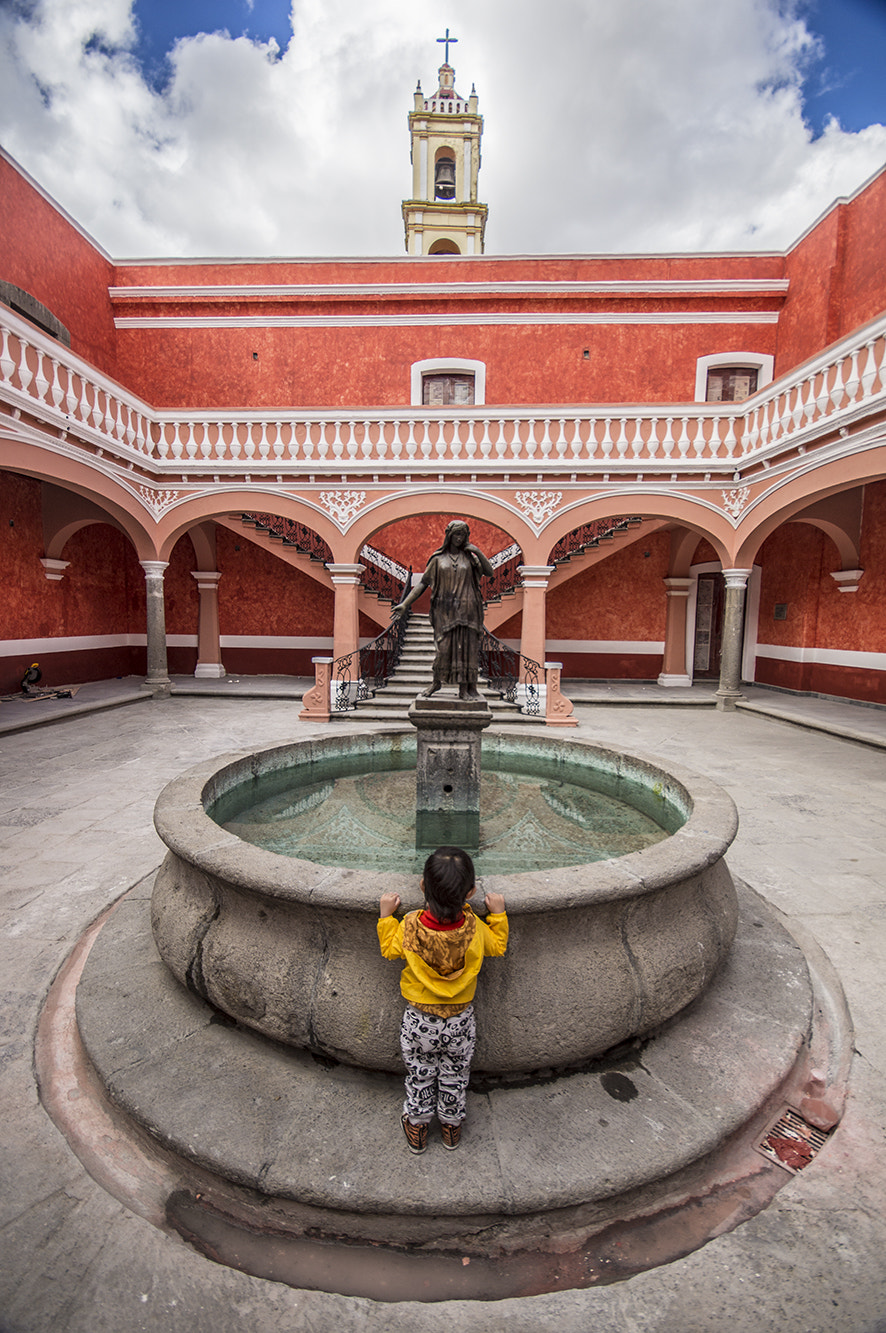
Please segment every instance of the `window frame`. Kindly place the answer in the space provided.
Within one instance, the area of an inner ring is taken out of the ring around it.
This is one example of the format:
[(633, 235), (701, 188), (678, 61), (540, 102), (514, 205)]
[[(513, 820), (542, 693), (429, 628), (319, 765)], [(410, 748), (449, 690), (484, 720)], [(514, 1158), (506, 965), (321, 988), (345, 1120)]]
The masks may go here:
[[(774, 367), (774, 355), (743, 351), (719, 353), (697, 358), (696, 367), (695, 402), (707, 403), (706, 395), (708, 371), (730, 367), (745, 367), (757, 369), (758, 376), (756, 393), (772, 382)], [(731, 404), (727, 402), (722, 405), (739, 407), (743, 399), (737, 403)]]
[(423, 407), (423, 377), (429, 374), (474, 375), (474, 404), (447, 408), (426, 409), (434, 410), (461, 411), (486, 404), (486, 367), (485, 362), (475, 360), (447, 358), (433, 358), (411, 363), (410, 406)]

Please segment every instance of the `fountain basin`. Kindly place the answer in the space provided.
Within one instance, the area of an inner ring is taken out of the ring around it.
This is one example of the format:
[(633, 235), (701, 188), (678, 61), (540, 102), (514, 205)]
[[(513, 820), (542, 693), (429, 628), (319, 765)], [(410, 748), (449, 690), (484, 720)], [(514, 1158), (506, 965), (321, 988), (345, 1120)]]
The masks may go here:
[[(512, 936), (506, 958), (487, 960), (478, 987), (479, 1034), (474, 1070), (501, 1076), (576, 1066), (631, 1038), (648, 1034), (703, 992), (731, 947), (737, 923), (736, 892), (724, 857), (737, 829), (736, 807), (720, 787), (696, 775), (604, 747), (519, 734), (485, 736), (482, 763), (499, 772), (562, 774), (650, 813), (671, 835), (644, 850), (579, 866), (480, 876), (477, 903), (488, 890), (505, 893)], [(379, 896), (389, 889), (400, 894), (405, 911), (422, 905), (417, 876), (324, 865), (253, 847), (220, 827), (210, 815), (294, 770), (342, 776), (415, 766), (415, 735), (396, 732), (318, 738), (255, 753), (224, 756), (192, 769), (166, 786), (157, 803), (154, 822), (169, 851), (156, 880), (151, 921), (160, 956), (183, 985), (236, 1020), (274, 1039), (356, 1066), (393, 1071), (402, 1068), (397, 1041), (400, 1015), (399, 966), (380, 957), (375, 928)]]

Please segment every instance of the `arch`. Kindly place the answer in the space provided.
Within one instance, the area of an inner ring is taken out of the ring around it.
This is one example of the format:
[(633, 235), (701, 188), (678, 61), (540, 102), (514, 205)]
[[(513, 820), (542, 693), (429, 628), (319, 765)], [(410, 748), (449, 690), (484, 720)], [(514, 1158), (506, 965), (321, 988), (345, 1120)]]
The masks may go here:
[(508, 534), (521, 548), (527, 563), (534, 563), (538, 550), (538, 542), (525, 522), (510, 505), (487, 495), (479, 496), (466, 489), (452, 487), (449, 491), (433, 491), (388, 497), (363, 511), (347, 534), (351, 544), (347, 561), (353, 562), (359, 559), (359, 552), (375, 533), (393, 523), (420, 514), (438, 515), (461, 511), (469, 524), (472, 518), (486, 522)]
[(210, 520), (195, 525), (189, 529), (187, 534), (191, 541), (198, 570), (210, 571), (216, 568), (216, 541), (215, 526)]
[(544, 528), (542, 536), (545, 560), (558, 541), (583, 523), (630, 514), (645, 518), (674, 522), (711, 542), (725, 567), (731, 564), (731, 550), (734, 534), (727, 518), (711, 504), (690, 497), (645, 492), (640, 495), (633, 491), (619, 491), (577, 501), (561, 509)]
[(853, 488), (886, 479), (886, 443), (879, 443), (847, 457), (817, 465), (811, 460), (806, 468), (772, 490), (748, 511), (740, 531), (740, 540), (734, 559), (734, 567), (751, 567), (762, 544), (775, 529), (828, 498)]
[(352, 545), (348, 534), (343, 534), (328, 514), (305, 498), (273, 492), (225, 490), (219, 494), (197, 496), (179, 502), (163, 516), (158, 525), (160, 559), (166, 559), (180, 537), (207, 520), (226, 517), (232, 512), (270, 512), (299, 521), (311, 528), (326, 541), (332, 551), (334, 563), (347, 563), (351, 558)]
[(50, 452), (39, 446), (19, 440), (5, 439), (2, 464), (4, 471), (19, 473), (82, 497), (99, 510), (100, 514), (87, 515), (90, 521), (109, 522), (118, 526), (133, 544), (140, 560), (159, 558), (153, 532), (143, 521), (144, 507), (137, 498), (96, 467), (66, 455)]
[(428, 255), (432, 256), (439, 255), (461, 255), (462, 251), (458, 244), (453, 239), (444, 237), (434, 241), (429, 248)]

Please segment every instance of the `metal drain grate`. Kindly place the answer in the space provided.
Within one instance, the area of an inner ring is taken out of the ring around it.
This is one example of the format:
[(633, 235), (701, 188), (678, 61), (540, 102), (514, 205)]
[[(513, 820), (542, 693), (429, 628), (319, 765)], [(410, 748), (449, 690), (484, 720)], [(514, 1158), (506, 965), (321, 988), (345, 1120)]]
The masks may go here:
[(756, 1147), (764, 1157), (794, 1174), (805, 1168), (827, 1142), (833, 1133), (833, 1129), (823, 1130), (812, 1125), (791, 1107), (786, 1107)]

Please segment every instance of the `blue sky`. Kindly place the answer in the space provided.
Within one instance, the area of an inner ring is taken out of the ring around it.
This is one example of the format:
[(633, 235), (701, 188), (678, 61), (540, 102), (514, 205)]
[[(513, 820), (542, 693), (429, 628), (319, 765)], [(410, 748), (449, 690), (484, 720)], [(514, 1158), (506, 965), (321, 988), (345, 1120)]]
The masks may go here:
[(876, 121), (886, 122), (886, 0), (814, 0), (805, 9), (808, 27), (824, 42), (821, 58), (814, 61), (803, 87), (806, 114), (816, 134), (820, 133), (827, 116), (834, 115), (845, 129), (856, 131)]
[(485, 121), (480, 197), (490, 205), (487, 246), (492, 253), (557, 253), (784, 248), (836, 198), (851, 193), (886, 161), (886, 0), (545, 0), (294, 0), (0, 0), (0, 144), (116, 258), (158, 255), (370, 255), (403, 253), (400, 201), (411, 191), (407, 121), (416, 80), (433, 92), (446, 27), (459, 39), (451, 58), (463, 93), (475, 83)]

